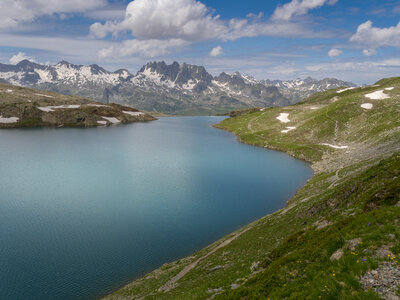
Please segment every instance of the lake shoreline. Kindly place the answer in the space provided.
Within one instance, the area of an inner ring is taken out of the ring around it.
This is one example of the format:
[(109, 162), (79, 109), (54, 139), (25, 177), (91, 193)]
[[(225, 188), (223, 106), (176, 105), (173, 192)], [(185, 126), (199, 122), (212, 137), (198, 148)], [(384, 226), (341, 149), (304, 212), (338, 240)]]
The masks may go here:
[[(360, 298), (366, 297), (368, 291), (355, 284), (368, 268), (376, 269), (381, 260), (379, 245), (383, 245), (398, 254), (397, 250), (386, 244), (391, 239), (384, 234), (393, 230), (392, 225), (398, 216), (400, 204), (396, 198), (398, 194), (399, 147), (398, 140), (398, 119), (395, 113), (398, 104), (393, 99), (380, 100), (380, 105), (372, 110), (363, 110), (362, 105), (366, 92), (373, 92), (377, 87), (371, 86), (351, 90), (339, 95), (335, 89), (316, 94), (305, 101), (296, 105), (249, 112), (225, 120), (213, 126), (234, 134), (238, 142), (258, 147), (276, 150), (311, 164), (314, 173), (287, 203), (285, 207), (262, 217), (241, 229), (250, 228), (231, 243), (215, 252), (211, 252), (233, 234), (227, 236), (189, 257), (166, 264), (118, 291), (105, 297), (105, 299), (131, 299), (135, 298), (158, 299), (209, 299), (238, 299), (246, 296), (256, 299), (262, 295), (279, 299), (293, 295), (316, 298), (321, 294), (321, 286), (328, 286), (333, 282), (331, 294), (328, 289), (326, 295), (356, 295)], [(174, 277), (208, 253), (212, 253), (203, 261), (198, 262), (191, 272), (175, 281)], [(358, 246), (365, 257), (362, 261), (355, 257), (359, 251), (352, 246), (355, 240), (364, 242)], [(393, 91), (393, 79), (379, 81), (381, 90), (387, 86)], [(297, 129), (289, 131), (284, 129), (288, 122)], [(161, 288), (171, 280), (173, 284), (166, 291)], [(344, 259), (338, 261), (333, 254), (340, 252)], [(304, 279), (310, 288), (304, 290)], [(313, 278), (318, 278), (318, 283), (314, 286)], [(322, 270), (336, 270), (332, 274)], [(372, 240), (370, 232), (374, 233)]]
[(251, 143), (244, 141), (237, 135), (233, 132), (225, 128), (220, 127), (218, 122), (218, 124), (213, 125), (214, 128), (232, 133), (237, 139), (238, 142), (248, 145), (264, 149), (271, 150), (286, 154), (295, 159), (302, 161), (308, 165), (313, 171), (314, 173), (312, 177), (309, 180), (313, 178), (315, 174), (315, 173), (319, 171), (314, 165), (314, 162), (303, 157), (299, 157), (290, 152), (283, 149), (277, 148), (270, 145), (268, 145), (264, 146)]
[[(213, 128), (213, 124), (222, 121), (224, 117), (163, 117), (155, 122), (87, 129), (67, 128), (63, 130), (34, 128), (0, 132), (1, 138), (8, 141), (0, 155), (3, 162), (1, 171), (11, 175), (2, 177), (0, 184), (5, 201), (1, 203), (1, 218), (10, 225), (0, 230), (5, 245), (16, 243), (27, 245), (17, 253), (3, 248), (3, 256), (6, 263), (0, 277), (5, 283), (0, 290), (0, 298), (24, 297), (39, 298), (45, 294), (66, 298), (83, 299), (100, 297), (168, 262), (196, 253), (203, 253), (205, 247), (268, 213), (285, 206), (287, 199), (313, 174), (309, 166), (277, 151), (270, 151), (269, 156), (264, 150), (239, 143), (231, 133)], [(34, 291), (21, 288), (26, 280), (41, 286)], [(22, 278), (14, 279), (20, 262), (25, 265)], [(14, 223), (19, 218), (23, 213), (25, 222)], [(200, 261), (199, 265), (210, 257), (206, 253)], [(32, 235), (38, 237), (28, 242), (25, 240)], [(17, 185), (19, 193), (12, 189)]]
[[(184, 276), (191, 270), (195, 268), (199, 261), (200, 261), (212, 254), (216, 251), (228, 245), (238, 237), (252, 228), (263, 219), (269, 216), (286, 210), (290, 204), (290, 202), (296, 195), (298, 191), (305, 187), (312, 178), (314, 178), (316, 170), (313, 167), (313, 162), (303, 158), (299, 158), (284, 150), (276, 148), (257, 145), (255, 144), (248, 143), (240, 139), (240, 137), (233, 132), (225, 128), (219, 126), (221, 122), (210, 125), (215, 129), (224, 131), (229, 133), (236, 137), (236, 142), (266, 150), (275, 151), (289, 156), (294, 159), (304, 162), (313, 172), (312, 176), (290, 197), (286, 200), (285, 205), (277, 210), (252, 221), (246, 225), (242, 226), (228, 234), (225, 235), (205, 247), (192, 252), (193, 253), (179, 259), (178, 261), (184, 260), (191, 257), (196, 257), (196, 261), (184, 269), (158, 289), (159, 292), (167, 292), (174, 288), (177, 283), (176, 282)], [(158, 268), (154, 269), (153, 270), (135, 278), (127, 284), (123, 284), (112, 292), (99, 299), (105, 300), (108, 299), (115, 299), (109, 296), (112, 296), (116, 292), (124, 288), (133, 284), (138, 280), (167, 265), (172, 264), (177, 261), (173, 261), (169, 262), (166, 262)], [(196, 255), (197, 254), (202, 253), (209, 250), (209, 252), (202, 256)], [(183, 118), (192, 116), (177, 116)], [(228, 117), (223, 120), (230, 119)], [(203, 116), (206, 117), (213, 117), (211, 116)]]

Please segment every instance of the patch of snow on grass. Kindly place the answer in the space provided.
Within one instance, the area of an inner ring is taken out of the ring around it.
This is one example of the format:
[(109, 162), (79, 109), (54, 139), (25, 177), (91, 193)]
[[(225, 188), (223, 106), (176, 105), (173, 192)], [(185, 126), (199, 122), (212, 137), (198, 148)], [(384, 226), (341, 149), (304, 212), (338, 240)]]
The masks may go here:
[(277, 118), (280, 122), (284, 123), (288, 123), (291, 121), (288, 119), (289, 113), (281, 113)]
[(347, 87), (349, 88), (342, 89), (337, 91), (336, 93), (342, 93), (349, 90), (355, 89), (357, 87)]
[(97, 121), (98, 124), (105, 125), (107, 124), (107, 121)]
[(389, 88), (386, 88), (384, 89), (389, 91), (394, 89), (394, 87), (387, 87)]
[(108, 105), (94, 104), (87, 104), (87, 106), (98, 107), (105, 107)]
[(54, 110), (52, 106), (48, 106), (46, 107), (36, 107), (40, 110), (46, 112), (53, 112)]
[(123, 113), (133, 116), (137, 116), (144, 115), (144, 113), (142, 112), (137, 112), (127, 111), (123, 111)]
[(286, 133), (295, 129), (297, 128), (295, 127), (286, 127), (287, 129), (281, 131), (282, 133)]
[(8, 93), (12, 93), (14, 91), (10, 89), (7, 89), (6, 92)]
[(365, 97), (366, 97), (373, 100), (380, 100), (390, 98), (387, 94), (384, 93), (384, 90), (380, 90), (376, 91), (372, 93), (366, 94)]
[(54, 98), (54, 97), (49, 95), (41, 94), (36, 93), (35, 95), (49, 98)]
[(315, 110), (320, 108), (319, 107), (310, 107), (311, 110)]
[(117, 124), (121, 122), (120, 120), (114, 117), (105, 117), (103, 116), (102, 118), (108, 121), (113, 124)]
[(321, 145), (328, 146), (335, 149), (346, 149), (349, 147), (347, 146), (339, 146), (326, 143), (323, 143), (319, 145)]
[(12, 117), (8, 118), (2, 117), (0, 114), (0, 123), (4, 123), (7, 124), (11, 123), (15, 123), (20, 119), (17, 117)]
[(42, 111), (47, 112), (54, 112), (56, 108), (57, 109), (75, 109), (80, 108), (80, 105), (63, 105), (59, 106), (55, 106), (37, 107), (37, 108)]
[(365, 104), (361, 104), (361, 107), (365, 109), (372, 109), (373, 108), (373, 104), (369, 103), (363, 103)]

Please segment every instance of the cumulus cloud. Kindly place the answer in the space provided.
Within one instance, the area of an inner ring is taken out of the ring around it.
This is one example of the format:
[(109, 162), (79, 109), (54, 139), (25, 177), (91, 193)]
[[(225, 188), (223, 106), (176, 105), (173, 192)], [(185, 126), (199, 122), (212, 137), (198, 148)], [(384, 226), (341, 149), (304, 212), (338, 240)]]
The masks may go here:
[(83, 1), (79, 0), (50, 0), (1, 0), (0, 21), (0, 29), (11, 28), (15, 27), (24, 22), (28, 22), (32, 21), (36, 18), (47, 15), (71, 13), (76, 13), (85, 12), (92, 9), (98, 8), (107, 4), (107, 0), (87, 0)]
[(330, 5), (334, 5), (339, 0), (293, 0), (288, 3), (281, 6), (277, 7), (272, 16), (272, 20), (283, 20), (287, 21), (291, 19), (291, 18), (295, 16), (299, 16), (307, 14), (309, 10), (315, 9), (323, 6), (327, 4)]
[(387, 46), (391, 46), (400, 48), (400, 22), (395, 26), (384, 28), (374, 27), (372, 21), (368, 21), (358, 26), (356, 33), (352, 37), (351, 35), (350, 41), (365, 47), (363, 51), (364, 55), (368, 56), (376, 54), (376, 49), (380, 47)]
[(20, 61), (24, 60), (28, 60), (34, 62), (35, 62), (34, 58), (26, 55), (25, 53), (21, 52), (20, 52), (15, 55), (14, 55), (10, 58), (9, 62), (14, 65), (18, 64)]
[(129, 3), (126, 9), (125, 18), (122, 22), (107, 22), (103, 25), (96, 23), (92, 25), (91, 32), (96, 36), (102, 37), (109, 32), (115, 34), (124, 31), (128, 31), (138, 39), (181, 39), (189, 41), (197, 41), (206, 40), (218, 37), (226, 29), (222, 22), (219, 20), (219, 16), (213, 16), (203, 3), (193, 0), (136, 0)]
[(215, 57), (219, 56), (223, 54), (223, 48), (220, 46), (216, 46), (218, 47), (213, 48), (210, 53), (209, 55), (213, 57)]
[(180, 39), (158, 40), (153, 39), (149, 40), (140, 40), (134, 39), (123, 41), (122, 43), (110, 46), (99, 51), (98, 55), (100, 59), (104, 59), (115, 56), (120, 57), (124, 57), (134, 55), (144, 55), (147, 57), (151, 58), (166, 54), (172, 51), (176, 51), (181, 49), (189, 44), (188, 42)]
[(343, 51), (339, 49), (334, 48), (332, 49), (328, 52), (328, 56), (332, 58), (335, 57), (336, 57), (342, 54), (343, 52)]
[[(135, 49), (141, 49), (146, 47), (141, 47), (146, 40), (153, 45), (159, 45), (163, 43), (154, 41), (163, 41), (168, 45), (178, 42), (184, 46), (202, 41), (219, 40), (223, 41), (234, 40), (244, 37), (269, 36), (292, 37), (303, 37), (303, 38), (320, 36), (300, 23), (290, 22), (285, 20), (277, 22), (271, 19), (263, 22), (263, 14), (251, 15), (244, 19), (237, 19), (223, 20), (210, 9), (199, 1), (193, 0), (134, 0), (127, 5), (124, 19), (120, 21), (108, 21), (104, 23), (94, 23), (90, 28), (90, 33), (92, 37), (103, 39), (110, 34), (115, 37), (119, 35), (128, 33), (132, 36), (132, 40), (120, 43), (120, 47), (130, 47), (125, 51), (115, 48), (102, 49), (100, 57), (110, 56), (123, 53), (148, 54)], [(309, 4), (310, 0), (293, 1), (308, 8), (300, 13), (305, 14), (309, 10), (319, 6)], [(334, 4), (335, 0), (313, 0), (322, 3)], [(157, 52), (163, 53), (169, 49), (173, 50), (173, 47), (165, 47)]]

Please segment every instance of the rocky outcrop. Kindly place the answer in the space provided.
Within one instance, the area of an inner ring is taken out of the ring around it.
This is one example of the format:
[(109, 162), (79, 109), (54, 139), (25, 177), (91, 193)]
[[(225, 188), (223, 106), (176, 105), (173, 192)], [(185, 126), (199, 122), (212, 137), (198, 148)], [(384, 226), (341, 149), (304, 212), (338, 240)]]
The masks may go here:
[(128, 123), (155, 120), (155, 118), (146, 113), (130, 107), (123, 106), (116, 104), (106, 104), (79, 97), (68, 96), (9, 85), (0, 84), (0, 128), (12, 128), (52, 126), (53, 127), (90, 127), (105, 126), (123, 123)]

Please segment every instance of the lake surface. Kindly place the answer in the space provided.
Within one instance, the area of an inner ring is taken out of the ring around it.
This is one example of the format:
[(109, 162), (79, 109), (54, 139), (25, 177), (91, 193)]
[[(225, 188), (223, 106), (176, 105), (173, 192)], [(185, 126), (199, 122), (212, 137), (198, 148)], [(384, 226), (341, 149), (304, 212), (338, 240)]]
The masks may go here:
[(166, 262), (188, 255), (246, 224), (268, 213), (278, 210), (313, 175), (308, 165), (284, 154), (242, 144), (230, 133), (212, 128), (211, 124), (219, 123), (223, 117), (181, 117), (177, 118), (162, 118), (158, 121), (105, 128), (83, 129), (36, 129), (0, 131), (0, 299), (94, 299), (106, 294)]

